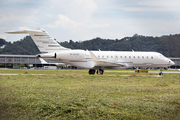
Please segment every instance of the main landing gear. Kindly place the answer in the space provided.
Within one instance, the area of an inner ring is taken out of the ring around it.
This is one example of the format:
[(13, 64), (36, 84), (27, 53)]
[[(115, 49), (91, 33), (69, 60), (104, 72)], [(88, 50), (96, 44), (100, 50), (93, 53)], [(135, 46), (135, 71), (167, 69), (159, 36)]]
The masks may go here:
[(95, 69), (90, 69), (89, 71), (89, 75), (94, 75), (95, 73)]
[(103, 75), (104, 71), (105, 70), (99, 69), (98, 68), (97, 73), (95, 69), (90, 69), (89, 71), (89, 75), (94, 75), (95, 73), (95, 72), (99, 75)]

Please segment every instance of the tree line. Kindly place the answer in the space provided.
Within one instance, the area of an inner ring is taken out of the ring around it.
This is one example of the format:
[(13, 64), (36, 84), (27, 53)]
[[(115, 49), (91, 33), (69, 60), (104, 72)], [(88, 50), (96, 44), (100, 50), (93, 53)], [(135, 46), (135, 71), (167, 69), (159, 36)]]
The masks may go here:
[(5, 41), (4, 39), (0, 39), (0, 54), (7, 54), (22, 55), (34, 55), (40, 53), (37, 47), (30, 36), (27, 36), (22, 39), (18, 41), (14, 41), (13, 43)]
[[(103, 39), (99, 37), (90, 40), (86, 40), (82, 42), (75, 41), (71, 40), (63, 42), (58, 42), (61, 46), (73, 49), (82, 49), (87, 50), (85, 49), (92, 50), (97, 50), (99, 49), (103, 51), (133, 51), (131, 50), (138, 51), (150, 51), (159, 52), (168, 57), (180, 57), (180, 34), (170, 35), (163, 36), (159, 37), (146, 36), (135, 34), (134, 36), (130, 37), (125, 37), (121, 39), (114, 39), (116, 40), (108, 39)], [(37, 47), (32, 40), (30, 36), (26, 36), (26, 37), (20, 40), (21, 41), (16, 41), (12, 43), (6, 41), (2, 39), (0, 39), (0, 54), (11, 54), (30, 55), (34, 55), (40, 53)], [(2, 46), (5, 45), (3, 49)]]

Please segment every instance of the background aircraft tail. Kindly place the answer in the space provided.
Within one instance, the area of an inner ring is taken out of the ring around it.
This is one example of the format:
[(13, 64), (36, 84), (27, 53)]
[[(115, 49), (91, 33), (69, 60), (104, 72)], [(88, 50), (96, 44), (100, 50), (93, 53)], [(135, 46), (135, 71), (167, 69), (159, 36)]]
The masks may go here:
[(63, 47), (56, 42), (58, 41), (56, 41), (51, 37), (50, 36), (46, 31), (40, 28), (31, 30), (30, 29), (18, 31), (7, 32), (5, 33), (16, 34), (29, 34), (40, 51), (42, 53), (51, 53), (63, 50), (70, 50), (70, 49)]

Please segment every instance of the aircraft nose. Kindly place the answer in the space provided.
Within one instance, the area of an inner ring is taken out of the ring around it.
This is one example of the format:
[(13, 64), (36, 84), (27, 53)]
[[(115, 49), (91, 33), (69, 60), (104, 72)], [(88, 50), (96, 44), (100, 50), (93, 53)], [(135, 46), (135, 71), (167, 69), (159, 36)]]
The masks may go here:
[(176, 65), (175, 64), (172, 60), (171, 63), (172, 65)]
[(176, 64), (171, 60), (169, 60), (169, 64), (172, 65)]

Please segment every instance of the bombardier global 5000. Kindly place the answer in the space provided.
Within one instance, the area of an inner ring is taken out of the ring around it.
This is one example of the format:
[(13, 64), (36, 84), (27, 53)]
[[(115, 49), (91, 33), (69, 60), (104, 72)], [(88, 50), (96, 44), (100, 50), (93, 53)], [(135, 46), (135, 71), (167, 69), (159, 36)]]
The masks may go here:
[[(24, 33), (30, 35), (37, 46), (41, 53), (36, 56), (38, 57), (50, 60), (61, 63), (69, 64), (76, 67), (89, 69), (89, 74), (95, 74), (97, 69), (97, 74), (103, 74), (104, 70), (107, 69), (122, 69), (136, 67), (136, 68), (141, 67), (161, 67), (159, 68), (167, 67), (175, 64), (174, 63), (174, 62), (157, 52), (146, 52), (126, 51), (98, 51), (78, 50), (74, 50), (67, 48), (63, 47), (54, 40), (45, 30), (41, 29), (36, 29), (30, 30), (32, 29), (29, 29), (25, 30), (8, 32), (6, 33), (15, 34), (20, 34)], [(161, 69), (159, 75), (163, 75), (162, 71)]]

